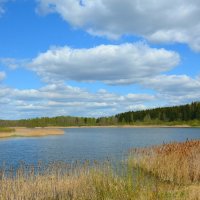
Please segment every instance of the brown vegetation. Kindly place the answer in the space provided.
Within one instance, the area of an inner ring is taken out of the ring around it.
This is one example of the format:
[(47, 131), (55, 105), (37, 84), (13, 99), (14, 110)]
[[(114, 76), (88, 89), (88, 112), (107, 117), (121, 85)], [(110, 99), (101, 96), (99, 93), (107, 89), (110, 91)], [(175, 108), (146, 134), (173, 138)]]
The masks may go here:
[(147, 181), (146, 176), (142, 173), (137, 175), (137, 177), (133, 179), (133, 173), (128, 173), (122, 177), (118, 175), (111, 169), (109, 164), (91, 167), (87, 163), (83, 165), (76, 165), (72, 166), (60, 163), (56, 163), (47, 167), (43, 167), (39, 166), (40, 171), (35, 171), (34, 167), (30, 167), (28, 170), (25, 165), (18, 169), (16, 175), (12, 173), (4, 171), (0, 172), (0, 199), (13, 200), (90, 200), (158, 200), (178, 200), (180, 199), (187, 200), (187, 194), (184, 190), (184, 193), (177, 191), (178, 187), (167, 184), (158, 184), (157, 182)]
[(10, 132), (0, 132), (0, 138), (15, 137), (37, 137), (51, 135), (60, 135), (64, 134), (64, 131), (60, 129), (43, 128), (15, 128), (14, 131)]
[(139, 166), (145, 170), (162, 179), (162, 180), (174, 182), (181, 184), (185, 184), (198, 183), (200, 182), (200, 140), (196, 141), (187, 141), (183, 143), (178, 143), (174, 142), (169, 144), (164, 144), (160, 146), (156, 146), (148, 148), (142, 149), (137, 149), (133, 151), (135, 155), (132, 160), (134, 164)]
[(109, 162), (99, 164), (95, 163), (91, 166), (87, 161), (83, 164), (78, 163), (72, 164), (68, 164), (60, 162), (56, 162), (47, 166), (39, 163), (37, 167), (22, 165), (16, 172), (11, 168), (0, 168), (0, 200), (27, 200), (31, 199), (38, 200), (122, 200), (199, 200), (200, 194), (199, 165), (200, 167), (199, 157), (200, 141), (188, 141), (184, 143), (174, 143), (148, 148), (133, 150), (128, 162), (114, 168), (114, 170)]

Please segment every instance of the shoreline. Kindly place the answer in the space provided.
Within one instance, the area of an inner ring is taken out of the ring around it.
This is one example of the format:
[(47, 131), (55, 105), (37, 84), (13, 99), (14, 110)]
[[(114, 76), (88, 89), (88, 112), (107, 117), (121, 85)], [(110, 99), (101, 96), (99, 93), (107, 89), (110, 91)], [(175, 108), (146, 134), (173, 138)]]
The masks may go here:
[(0, 139), (16, 137), (41, 137), (55, 135), (62, 135), (64, 134), (64, 130), (62, 129), (73, 129), (78, 128), (76, 129), (84, 128), (82, 129), (91, 128), (200, 128), (199, 126), (195, 126), (183, 125), (171, 125), (173, 126), (165, 125), (111, 125), (107, 126), (103, 125), (105, 126), (57, 126), (39, 127), (32, 128), (22, 127), (11, 127), (15, 129), (15, 131), (11, 132), (0, 132)]
[[(2, 178), (0, 178), (0, 199), (12, 199), (13, 195), (17, 199), (44, 199), (47, 197), (50, 199), (71, 199), (75, 200), (84, 199), (109, 199), (149, 199), (155, 199), (170, 200), (174, 199), (178, 200), (185, 199), (190, 200), (199, 199), (200, 194), (199, 175), (199, 170), (200, 164), (199, 160), (200, 140), (192, 140), (192, 141), (168, 143), (154, 146), (133, 148), (125, 162), (115, 162), (113, 165), (111, 160), (95, 162), (93, 166), (86, 161), (85, 163), (75, 162), (70, 165), (64, 161), (59, 161), (52, 162), (47, 165), (41, 161), (36, 164), (27, 164), (22, 161), (20, 166), (15, 169), (17, 176), (13, 176), (13, 170), (6, 171), (6, 165), (2, 166)], [(73, 193), (68, 192), (73, 190)]]
[(105, 126), (106, 125), (102, 126), (50, 126), (45, 128), (62, 128), (60, 129), (67, 128), (65, 129), (70, 128), (200, 128), (200, 126), (197, 126), (193, 127), (195, 126), (185, 125), (171, 125), (173, 126), (167, 125), (111, 125)]
[(48, 128), (50, 127), (44, 128), (38, 128), (40, 127), (34, 128), (17, 127), (14, 127), (15, 131), (11, 132), (0, 132), (0, 139), (16, 137), (41, 137), (55, 135), (63, 135), (64, 133), (64, 131), (63, 130), (56, 127), (57, 128)]

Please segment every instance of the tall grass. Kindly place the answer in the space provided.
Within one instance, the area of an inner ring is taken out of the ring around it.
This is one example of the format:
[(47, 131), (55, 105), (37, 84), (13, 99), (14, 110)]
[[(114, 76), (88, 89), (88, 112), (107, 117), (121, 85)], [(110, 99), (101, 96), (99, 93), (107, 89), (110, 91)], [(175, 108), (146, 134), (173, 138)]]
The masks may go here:
[(183, 143), (178, 143), (174, 142), (169, 144), (165, 144), (148, 148), (140, 149), (136, 149), (132, 151), (133, 155), (132, 155), (130, 160), (134, 166), (138, 166), (146, 171), (151, 173), (156, 176), (165, 181), (168, 181), (180, 184), (185, 184), (200, 183), (200, 140), (196, 141), (187, 141)]
[[(158, 147), (154, 147), (146, 149), (134, 150), (128, 161), (121, 165), (119, 169), (113, 170), (112, 164), (109, 162), (99, 164), (95, 163), (91, 166), (87, 161), (84, 164), (76, 163), (70, 165), (62, 162), (57, 162), (47, 165), (39, 163), (37, 167), (33, 166), (27, 166), (23, 164), (17, 169), (9, 168), (5, 166), (0, 169), (0, 200), (48, 200), (109, 200), (199, 200), (199, 180), (198, 176), (199, 162), (195, 160), (199, 157), (195, 154), (199, 151), (199, 141), (194, 141), (181, 144), (175, 143)], [(193, 174), (184, 175), (188, 165), (184, 163), (184, 158), (186, 158)], [(176, 177), (175, 172), (179, 174), (180, 179)], [(175, 164), (171, 159), (178, 159)], [(161, 162), (161, 155), (162, 155), (165, 161)], [(173, 171), (171, 165), (176, 165), (177, 169), (173, 166)], [(173, 175), (171, 179), (170, 169)], [(185, 150), (182, 154), (178, 152), (181, 151)], [(168, 165), (170, 170), (168, 170)]]
[(133, 171), (131, 170), (122, 177), (117, 175), (110, 167), (110, 165), (105, 165), (89, 167), (87, 164), (79, 166), (72, 166), (60, 163), (56, 163), (46, 167), (40, 166), (39, 170), (32, 167), (21, 166), (15, 174), (11, 169), (9, 172), (2, 169), (0, 177), (0, 200), (27, 200), (31, 199), (38, 200), (55, 200), (59, 199), (64, 200), (104, 200), (122, 200), (135, 199), (139, 200), (170, 199), (180, 199), (183, 195), (174, 191), (175, 187), (167, 184), (158, 184), (153, 182), (147, 181), (143, 173), (137, 175), (137, 179), (133, 179)]
[(4, 132), (9, 133), (14, 132), (16, 130), (14, 128), (4, 127), (0, 127), (0, 134), (2, 132), (6, 133)]

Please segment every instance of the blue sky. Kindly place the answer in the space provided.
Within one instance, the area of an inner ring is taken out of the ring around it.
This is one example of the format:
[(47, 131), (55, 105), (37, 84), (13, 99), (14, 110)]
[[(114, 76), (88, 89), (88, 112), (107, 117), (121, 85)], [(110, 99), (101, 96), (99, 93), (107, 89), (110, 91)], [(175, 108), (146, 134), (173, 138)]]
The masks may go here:
[(137, 110), (161, 106), (176, 105), (199, 101), (200, 97), (200, 24), (199, 20), (200, 14), (200, 4), (194, 0), (188, 1), (171, 0), (167, 1), (159, 0), (150, 3), (146, 0), (123, 0), (98, 0), (94, 1), (88, 0), (79, 1), (75, 0), (0, 0), (0, 101), (0, 119), (13, 119), (48, 116), (64, 115), (81, 116), (107, 116), (130, 110)]

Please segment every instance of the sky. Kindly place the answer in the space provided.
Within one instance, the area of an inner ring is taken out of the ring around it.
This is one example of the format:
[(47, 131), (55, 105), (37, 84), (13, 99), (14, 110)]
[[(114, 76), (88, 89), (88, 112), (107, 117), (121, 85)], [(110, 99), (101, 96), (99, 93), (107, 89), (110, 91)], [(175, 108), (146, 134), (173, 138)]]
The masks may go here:
[(51, 116), (84, 116), (91, 117), (110, 116), (122, 112), (139, 110), (164, 106), (180, 105), (200, 100), (200, 1), (194, 0), (122, 0), (0, 0), (0, 119), (18, 119)]

